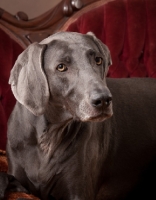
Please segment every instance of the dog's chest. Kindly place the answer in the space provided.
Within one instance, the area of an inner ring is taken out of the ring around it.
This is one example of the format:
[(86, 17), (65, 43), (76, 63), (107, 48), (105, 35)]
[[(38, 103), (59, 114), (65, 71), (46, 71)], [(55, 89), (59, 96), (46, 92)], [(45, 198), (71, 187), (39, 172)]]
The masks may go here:
[[(62, 140), (55, 149), (52, 154), (47, 155), (42, 152), (43, 155), (40, 161), (41, 164), (37, 175), (36, 173), (37, 182), (39, 182), (45, 186), (43, 192), (45, 196), (45, 189), (47, 194), (50, 193), (59, 199), (61, 198), (60, 194), (61, 195), (67, 194), (67, 200), (71, 196), (77, 195), (92, 199), (98, 181), (98, 177), (100, 169), (100, 164), (99, 166), (100, 158), (99, 154), (100, 142), (100, 138), (94, 135), (90, 127), (85, 125), (75, 124), (75, 123), (66, 128), (66, 132)], [(42, 188), (40, 185), (39, 189), (42, 194)], [(87, 188), (93, 188), (91, 189)]]

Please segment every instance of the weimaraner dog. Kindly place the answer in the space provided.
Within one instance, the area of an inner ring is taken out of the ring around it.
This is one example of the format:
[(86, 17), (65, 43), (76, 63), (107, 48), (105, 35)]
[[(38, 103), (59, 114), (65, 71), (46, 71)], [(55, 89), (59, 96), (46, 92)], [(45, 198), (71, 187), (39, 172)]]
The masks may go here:
[(155, 160), (156, 154), (156, 80), (148, 78), (106, 79), (107, 72), (111, 63), (111, 58), (108, 48), (91, 33), (85, 34), (61, 32), (51, 36), (39, 43), (35, 43), (29, 46), (18, 58), (11, 72), (10, 81), (12, 90), (17, 102), (9, 120), (8, 129), (8, 141), (7, 148), (9, 167), (8, 174), (12, 175), (25, 188), (31, 193), (39, 197), (43, 200), (53, 199), (58, 200), (106, 200), (139, 199), (143, 198), (150, 199), (156, 199), (155, 188), (156, 190), (156, 164)]

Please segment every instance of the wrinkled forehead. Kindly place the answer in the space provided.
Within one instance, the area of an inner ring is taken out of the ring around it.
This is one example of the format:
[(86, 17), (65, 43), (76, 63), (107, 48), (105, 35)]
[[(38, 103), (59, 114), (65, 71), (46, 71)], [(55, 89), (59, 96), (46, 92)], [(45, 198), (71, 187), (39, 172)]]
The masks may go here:
[[(51, 62), (52, 60), (54, 64), (55, 61), (62, 62), (66, 61), (69, 62), (78, 60), (79, 63), (86, 58), (87, 58), (88, 61), (88, 55), (90, 55), (97, 54), (97, 49), (96, 47), (92, 47), (96, 45), (86, 45), (83, 43), (77, 43), (79, 42), (73, 43), (68, 43), (67, 41), (55, 40), (48, 44), (48, 49), (47, 47), (46, 51), (44, 55), (44, 58), (46, 62)], [(100, 54), (98, 54), (98, 55), (102, 55)]]
[(85, 34), (85, 35), (79, 33), (67, 32), (62, 32), (55, 34), (43, 40), (40, 44), (46, 44), (48, 45), (48, 49), (56, 53), (55, 54), (56, 56), (57, 52), (60, 54), (71, 54), (75, 52), (76, 52), (80, 54), (84, 52), (93, 51), (99, 52), (97, 45), (96, 45), (91, 37)]

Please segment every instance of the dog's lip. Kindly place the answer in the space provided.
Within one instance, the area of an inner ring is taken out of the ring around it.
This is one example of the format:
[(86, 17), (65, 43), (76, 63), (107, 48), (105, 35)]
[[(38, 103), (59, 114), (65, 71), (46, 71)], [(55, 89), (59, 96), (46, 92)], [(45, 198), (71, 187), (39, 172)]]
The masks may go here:
[(100, 113), (93, 116), (87, 117), (89, 118), (85, 120), (88, 121), (104, 121), (104, 120), (109, 118), (114, 114), (111, 112), (108, 113), (104, 112), (100, 112)]
[(101, 113), (101, 114), (94, 116), (90, 117), (90, 120), (98, 119), (103, 118), (109, 117), (109, 114)]

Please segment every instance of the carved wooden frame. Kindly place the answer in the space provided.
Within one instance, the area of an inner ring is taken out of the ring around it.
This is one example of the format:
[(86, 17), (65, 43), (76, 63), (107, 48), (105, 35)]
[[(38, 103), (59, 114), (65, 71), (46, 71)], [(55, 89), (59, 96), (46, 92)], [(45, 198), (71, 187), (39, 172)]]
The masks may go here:
[(88, 11), (105, 3), (111, 0), (62, 0), (59, 4), (42, 15), (31, 20), (28, 20), (28, 16), (24, 13), (23, 12), (19, 12), (14, 16), (0, 8), (0, 28), (5, 31), (5, 32), (25, 49), (28, 45), (36, 41), (38, 42), (52, 34), (59, 31), (59, 30), (63, 30), (65, 26), (69, 25), (70, 21), (71, 22), (70, 18), (74, 16), (76, 17), (71, 19), (76, 19), (77, 16), (80, 16), (80, 14)]

